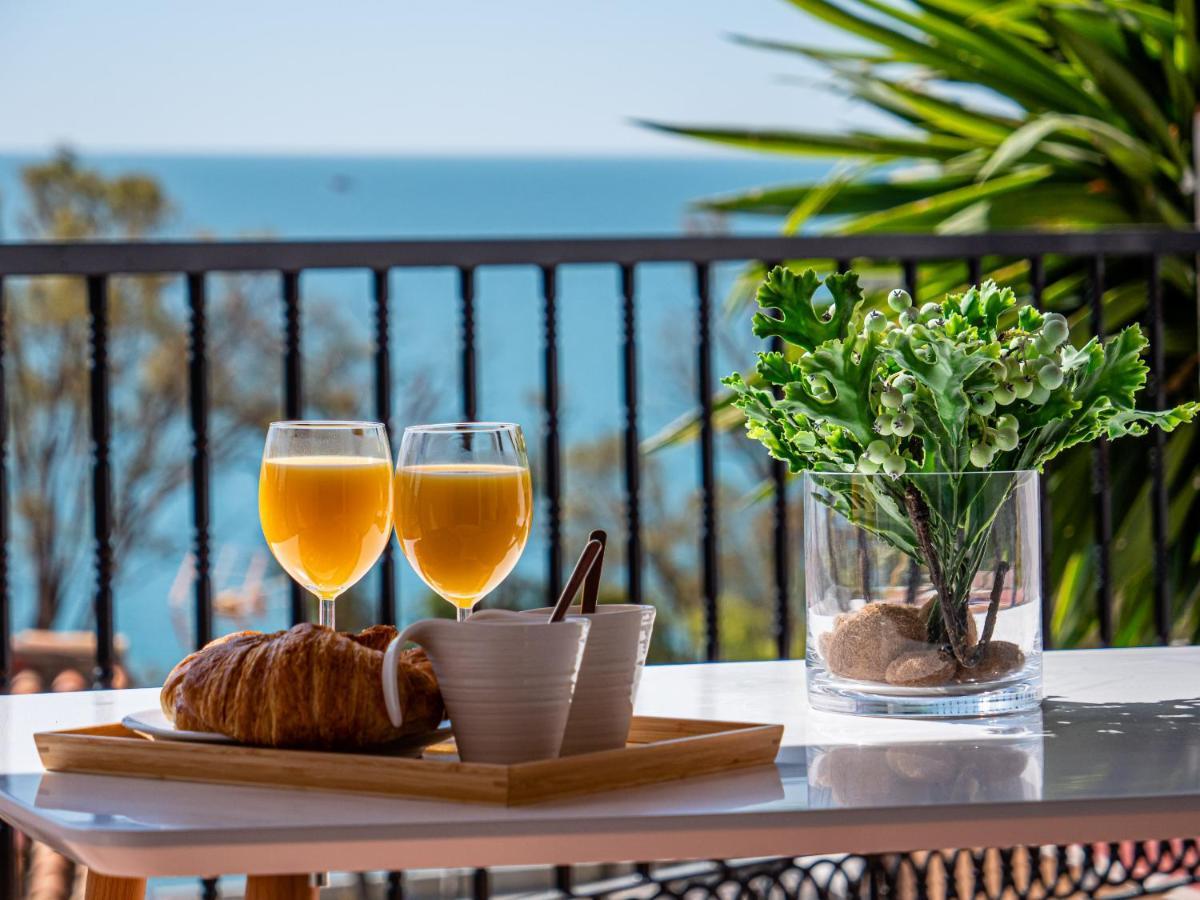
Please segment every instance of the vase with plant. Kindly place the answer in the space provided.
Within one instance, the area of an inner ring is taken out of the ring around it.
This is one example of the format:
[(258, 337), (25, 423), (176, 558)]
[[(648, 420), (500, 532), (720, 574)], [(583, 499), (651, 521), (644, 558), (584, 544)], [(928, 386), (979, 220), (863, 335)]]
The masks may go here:
[(1156, 412), (1136, 408), (1136, 396), (1146, 382), (1145, 339), (1135, 324), (1108, 339), (1073, 345), (1065, 318), (1017, 303), (1014, 292), (990, 282), (918, 307), (904, 290), (891, 291), (884, 309), (866, 309), (854, 272), (819, 277), (776, 266), (757, 291), (756, 336), (783, 339), (786, 350), (760, 353), (755, 374), (725, 379), (746, 419), (748, 434), (805, 479), (805, 562), (810, 700), (816, 707), (875, 714), (930, 715), (987, 714), (1035, 707), (1041, 699), (1040, 568), (1037, 474), (1049, 459), (1081, 442), (1143, 434), (1150, 426), (1170, 430), (1194, 417), (1197, 403)]

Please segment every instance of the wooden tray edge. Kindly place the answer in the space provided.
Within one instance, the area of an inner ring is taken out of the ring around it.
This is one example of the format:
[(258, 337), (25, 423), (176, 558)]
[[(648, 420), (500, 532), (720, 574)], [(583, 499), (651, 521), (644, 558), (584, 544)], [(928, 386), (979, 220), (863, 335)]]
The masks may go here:
[[(635, 717), (630, 736), (666, 732), (678, 735), (598, 753), (509, 765), (447, 761), (373, 755), (150, 740), (115, 723), (39, 732), (33, 735), (42, 764), (50, 771), (300, 790), (317, 790), (456, 802), (471, 802), (516, 806), (679, 780), (774, 763), (784, 733), (783, 725), (659, 717)], [(388, 764), (389, 784), (364, 783), (365, 776), (380, 776), (367, 770), (385, 760)], [(194, 768), (209, 763), (201, 774)]]

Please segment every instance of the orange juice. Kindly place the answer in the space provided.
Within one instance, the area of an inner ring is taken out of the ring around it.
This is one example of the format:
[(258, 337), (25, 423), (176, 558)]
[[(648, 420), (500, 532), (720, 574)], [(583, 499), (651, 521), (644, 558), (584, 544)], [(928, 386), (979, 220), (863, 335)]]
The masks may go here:
[(528, 468), (507, 465), (447, 464), (402, 466), (397, 469), (395, 487), (395, 526), (403, 551), (418, 575), (438, 594), (460, 608), (469, 609), (507, 576), (521, 555), (529, 534), (532, 517), (532, 490)]
[(263, 532), (276, 558), (291, 577), (321, 598), (332, 599), (358, 581), (378, 558), (390, 536), (392, 483), (389, 460), (349, 456), (295, 456), (264, 459), (259, 481), (259, 509)]

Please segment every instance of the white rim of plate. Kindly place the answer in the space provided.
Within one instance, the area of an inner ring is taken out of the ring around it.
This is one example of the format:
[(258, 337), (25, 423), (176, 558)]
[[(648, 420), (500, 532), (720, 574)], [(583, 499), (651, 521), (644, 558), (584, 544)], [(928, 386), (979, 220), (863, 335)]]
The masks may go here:
[[(122, 718), (121, 724), (129, 730), (158, 739), (213, 743), (237, 743), (233, 738), (218, 732), (205, 732), (184, 730), (176, 728), (159, 709), (151, 708), (128, 714)], [(156, 724), (154, 719), (161, 716), (165, 724), (161, 725)]]

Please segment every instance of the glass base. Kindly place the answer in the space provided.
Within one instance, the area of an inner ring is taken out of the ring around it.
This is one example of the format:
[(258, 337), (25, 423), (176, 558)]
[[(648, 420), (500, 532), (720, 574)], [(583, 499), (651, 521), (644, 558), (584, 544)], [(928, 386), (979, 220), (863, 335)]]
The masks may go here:
[(809, 660), (806, 671), (808, 701), (813, 708), (825, 711), (871, 716), (930, 718), (950, 718), (973, 717), (1025, 712), (1039, 709), (1043, 696), (1040, 664), (1028, 664), (1018, 672), (1002, 680), (979, 683), (959, 683), (935, 687), (901, 687), (847, 679), (830, 674), (824, 667)]

